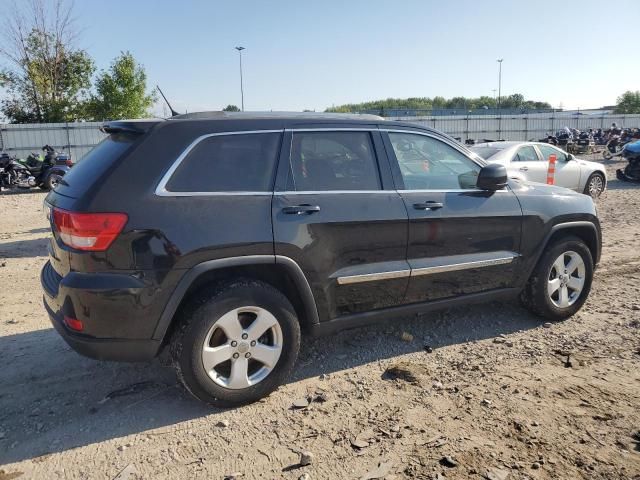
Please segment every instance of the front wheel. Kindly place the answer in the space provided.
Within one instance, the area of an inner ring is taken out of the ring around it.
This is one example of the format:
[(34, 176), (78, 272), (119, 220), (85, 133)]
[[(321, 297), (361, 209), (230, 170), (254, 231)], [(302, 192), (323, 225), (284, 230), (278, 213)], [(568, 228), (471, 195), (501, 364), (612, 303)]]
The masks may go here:
[(522, 303), (532, 312), (549, 320), (563, 320), (575, 314), (585, 302), (590, 291), (593, 274), (593, 260), (590, 250), (580, 238), (572, 236), (567, 236), (549, 245), (536, 266), (521, 296)]
[(295, 365), (300, 345), (300, 326), (294, 309), (288, 299), (279, 291), (266, 283), (250, 280), (239, 280), (219, 287), (210, 294), (192, 302), (182, 313), (179, 326), (172, 339), (171, 352), (179, 380), (192, 395), (205, 402), (218, 407), (231, 407), (253, 402), (268, 395), (286, 380)]
[(605, 180), (603, 175), (599, 173), (593, 173), (588, 179), (583, 193), (589, 195), (594, 199), (598, 199), (603, 192), (605, 187)]

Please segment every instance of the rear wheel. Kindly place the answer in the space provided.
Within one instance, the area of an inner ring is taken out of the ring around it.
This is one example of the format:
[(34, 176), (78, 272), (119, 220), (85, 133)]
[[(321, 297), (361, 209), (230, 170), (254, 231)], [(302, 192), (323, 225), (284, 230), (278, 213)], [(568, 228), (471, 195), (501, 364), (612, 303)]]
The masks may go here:
[(179, 327), (172, 340), (171, 353), (178, 377), (187, 390), (197, 398), (214, 406), (229, 407), (253, 402), (269, 394), (285, 381), (294, 367), (300, 344), (300, 327), (293, 307), (286, 297), (279, 291), (265, 283), (249, 280), (240, 280), (216, 288), (214, 292), (193, 302), (183, 312)]
[(593, 173), (588, 179), (583, 193), (589, 195), (596, 200), (603, 192), (605, 187), (605, 180), (603, 175), (599, 173)]
[(577, 237), (569, 236), (555, 242), (549, 246), (540, 259), (521, 295), (521, 300), (526, 307), (536, 314), (551, 320), (563, 320), (575, 314), (582, 306), (586, 300), (590, 291), (593, 273), (593, 261), (590, 251), (583, 241)]
[(59, 175), (55, 174), (50, 174), (40, 186), (41, 189), (46, 191), (53, 190), (59, 183), (61, 178)]

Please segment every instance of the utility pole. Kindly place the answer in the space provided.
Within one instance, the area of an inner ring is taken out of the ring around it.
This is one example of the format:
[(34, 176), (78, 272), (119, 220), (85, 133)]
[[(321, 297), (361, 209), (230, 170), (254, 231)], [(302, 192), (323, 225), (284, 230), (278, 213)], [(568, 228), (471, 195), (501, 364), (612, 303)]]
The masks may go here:
[(239, 53), (240, 78), (241, 101), (241, 110), (244, 111), (244, 102), (243, 85), (243, 81), (242, 60), (242, 50), (246, 49), (242, 46), (236, 46), (235, 48)]

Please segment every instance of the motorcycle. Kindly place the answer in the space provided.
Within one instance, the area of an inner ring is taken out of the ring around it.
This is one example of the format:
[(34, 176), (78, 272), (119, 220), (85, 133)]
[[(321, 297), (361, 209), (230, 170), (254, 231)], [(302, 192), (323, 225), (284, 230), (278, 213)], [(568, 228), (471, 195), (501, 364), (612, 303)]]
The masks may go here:
[(595, 149), (595, 142), (592, 135), (588, 132), (583, 131), (579, 134), (577, 139), (574, 143), (572, 153), (579, 154), (593, 153)]
[(558, 132), (556, 136), (557, 140), (557, 146), (570, 153), (573, 149), (574, 143), (573, 133), (569, 129), (565, 127), (565, 129)]
[(2, 168), (2, 172), (0, 172), (0, 187), (9, 188), (15, 187), (25, 189), (37, 186), (44, 190), (50, 190), (56, 187), (60, 180), (70, 169), (73, 166), (73, 162), (68, 154), (58, 153), (51, 146), (45, 145), (42, 149), (45, 153), (44, 157), (41, 155), (33, 153), (23, 160), (16, 160), (5, 153), (0, 158), (0, 168)]
[(24, 185), (27, 189), (30, 175), (28, 169), (14, 158), (9, 156), (6, 152), (5, 153), (0, 154), (0, 190), (3, 188), (10, 188)]
[(631, 143), (627, 143), (620, 152), (613, 156), (620, 156), (626, 159), (628, 163), (625, 168), (616, 170), (616, 176), (619, 180), (623, 181), (640, 183), (640, 141), (636, 141)]

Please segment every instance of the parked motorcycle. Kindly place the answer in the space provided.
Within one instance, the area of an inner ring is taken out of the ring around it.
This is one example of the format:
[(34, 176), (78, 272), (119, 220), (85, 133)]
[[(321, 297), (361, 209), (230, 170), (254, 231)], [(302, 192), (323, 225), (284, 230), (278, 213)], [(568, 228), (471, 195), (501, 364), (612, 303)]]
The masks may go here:
[(44, 156), (34, 153), (30, 154), (27, 159), (19, 160), (11, 157), (5, 153), (0, 156), (0, 188), (21, 188), (26, 189), (37, 186), (44, 190), (50, 190), (56, 187), (63, 176), (68, 173), (73, 164), (73, 162), (68, 154), (58, 153), (51, 146), (45, 145), (42, 150), (46, 153)]
[(594, 152), (595, 148), (595, 142), (593, 137), (591, 133), (583, 131), (578, 134), (578, 138), (574, 141), (573, 148), (573, 153), (578, 154), (589, 154)]
[(558, 131), (556, 136), (557, 138), (557, 146), (561, 148), (570, 153), (573, 149), (574, 143), (573, 133), (566, 127), (562, 130)]
[(613, 156), (620, 156), (626, 159), (628, 163), (624, 169), (618, 169), (616, 172), (616, 177), (620, 180), (624, 181), (640, 183), (640, 141), (634, 141), (625, 145), (620, 152)]

